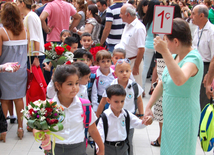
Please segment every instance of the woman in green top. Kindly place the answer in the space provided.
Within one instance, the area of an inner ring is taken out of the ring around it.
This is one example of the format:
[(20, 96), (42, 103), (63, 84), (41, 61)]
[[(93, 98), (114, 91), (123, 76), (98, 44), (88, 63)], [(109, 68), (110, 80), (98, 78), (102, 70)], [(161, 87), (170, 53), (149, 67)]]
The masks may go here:
[(163, 93), (163, 99), (162, 103), (164, 123), (163, 124), (161, 142), (161, 155), (195, 155), (197, 138), (198, 133), (198, 129), (200, 117), (200, 112), (199, 95), (203, 72), (203, 62), (201, 57), (198, 51), (191, 48), (192, 42), (190, 29), (187, 22), (179, 18), (173, 19), (173, 27), (172, 34), (166, 35), (163, 41), (159, 36), (154, 39), (154, 47), (158, 52), (162, 54), (166, 64), (166, 66), (162, 75), (162, 81), (159, 82), (152, 95), (146, 108), (145, 116), (152, 115), (151, 107)]

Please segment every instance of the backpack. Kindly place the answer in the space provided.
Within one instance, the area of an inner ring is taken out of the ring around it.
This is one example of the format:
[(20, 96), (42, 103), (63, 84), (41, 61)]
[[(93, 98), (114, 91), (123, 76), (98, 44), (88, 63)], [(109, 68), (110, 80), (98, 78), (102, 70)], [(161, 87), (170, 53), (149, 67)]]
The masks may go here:
[(88, 144), (87, 131), (88, 133), (88, 128), (91, 122), (91, 109), (92, 109), (90, 101), (86, 99), (79, 98), (82, 104), (83, 112), (84, 112), (83, 117), (83, 122), (85, 129), (85, 134), (86, 148)]
[(94, 81), (96, 78), (96, 74), (92, 73), (90, 75), (90, 81), (88, 83), (87, 89), (88, 93), (88, 97), (91, 102), (91, 97), (92, 89)]
[(211, 102), (206, 105), (203, 109), (201, 113), (200, 125), (200, 129), (199, 133), (201, 146), (204, 151), (207, 152), (211, 150), (213, 148), (214, 144), (214, 120), (213, 116), (214, 112), (214, 103), (212, 98), (211, 97)]
[[(134, 115), (136, 113), (137, 109), (137, 100), (139, 91), (138, 90), (138, 86), (136, 82), (133, 82), (130, 86), (132, 86), (134, 91), (134, 98), (135, 110)], [(129, 88), (129, 87), (128, 86), (128, 88)], [(130, 87), (130, 88), (131, 88), (132, 87)]]
[[(106, 139), (108, 132), (108, 120), (105, 114), (106, 113), (102, 113), (97, 121), (98, 124), (100, 117), (102, 119), (103, 123), (104, 132), (105, 138), (105, 142), (106, 140)], [(128, 141), (128, 138), (130, 126), (130, 117), (128, 111), (125, 109), (124, 109), (127, 115), (126, 117), (125, 115), (126, 128), (127, 136), (125, 141), (129, 142)]]

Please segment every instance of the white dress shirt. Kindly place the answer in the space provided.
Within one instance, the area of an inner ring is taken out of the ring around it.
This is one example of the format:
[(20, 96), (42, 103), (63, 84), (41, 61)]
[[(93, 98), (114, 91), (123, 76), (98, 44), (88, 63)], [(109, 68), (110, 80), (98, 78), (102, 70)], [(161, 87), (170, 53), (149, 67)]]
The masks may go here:
[[(128, 82), (128, 83), (125, 89), (126, 93), (126, 95), (123, 108), (127, 110), (132, 113), (136, 112), (135, 111), (134, 95), (134, 91), (132, 86), (129, 85), (132, 85), (133, 82), (130, 78)], [(139, 84), (137, 84), (138, 88), (138, 97), (141, 96), (141, 95), (143, 91), (143, 90)], [(115, 84), (118, 84), (118, 78), (114, 80), (113, 81), (111, 84), (111, 85)], [(102, 96), (103, 97), (107, 97), (106, 91), (105, 90)]]
[(98, 86), (97, 85), (97, 79), (95, 79), (93, 84), (91, 97), (93, 108), (93, 109), (96, 113), (99, 104), (98, 101), (98, 97), (97, 95), (103, 96), (102, 95), (104, 91), (111, 83), (115, 78), (113, 74), (114, 72), (115, 71), (111, 68), (110, 67), (110, 72), (107, 76), (102, 74), (102, 71), (101, 73), (100, 68), (98, 68), (96, 72), (96, 76), (99, 77)]
[[(64, 109), (65, 114), (65, 118), (63, 122), (62, 123), (64, 127), (64, 129), (56, 133), (58, 135), (64, 138), (65, 140), (62, 141), (56, 138), (56, 143), (61, 144), (74, 144), (79, 143), (84, 141), (85, 136), (84, 132), (85, 130), (83, 122), (83, 111), (82, 104), (77, 96), (76, 95), (73, 99), (73, 101), (68, 108), (67, 108), (61, 104), (57, 96), (56, 94), (55, 97), (54, 96), (53, 101), (57, 102), (57, 105), (62, 106)], [(92, 109), (91, 114), (91, 121), (89, 126), (93, 124), (96, 120), (97, 118), (95, 114)]]
[(121, 47), (126, 50), (126, 58), (129, 58), (137, 56), (138, 50), (139, 48), (143, 48), (145, 47), (146, 29), (144, 25), (137, 18), (131, 23), (126, 25), (123, 32), (121, 40), (118, 46), (117, 44), (116, 47)]
[(52, 78), (47, 87), (47, 97), (51, 99), (56, 95), (56, 92), (54, 86), (54, 85)]
[[(193, 48), (198, 50), (202, 58), (203, 62), (210, 62), (214, 55), (214, 25), (210, 23), (209, 19), (203, 29), (200, 29), (200, 31), (198, 27), (195, 31), (194, 36), (192, 43)], [(197, 46), (197, 45), (199, 41), (199, 46)]]
[(88, 94), (86, 85), (83, 85), (79, 84), (79, 91), (77, 95), (79, 98), (87, 99), (88, 101)]
[[(106, 116), (108, 121), (108, 131), (106, 139), (106, 141), (123, 141), (126, 139), (127, 135), (126, 129), (125, 116), (127, 116), (127, 115), (123, 108), (122, 111), (118, 117), (114, 115), (114, 114), (111, 109), (111, 107), (108, 108), (108, 109), (103, 112), (107, 115)], [(139, 118), (132, 114), (133, 113), (128, 112), (130, 117), (130, 126), (133, 126), (134, 128), (141, 129), (145, 127), (146, 127)], [(101, 118), (100, 117), (98, 124), (97, 123), (97, 128), (100, 134), (103, 141), (104, 143), (105, 139), (105, 135), (104, 133), (103, 122)]]

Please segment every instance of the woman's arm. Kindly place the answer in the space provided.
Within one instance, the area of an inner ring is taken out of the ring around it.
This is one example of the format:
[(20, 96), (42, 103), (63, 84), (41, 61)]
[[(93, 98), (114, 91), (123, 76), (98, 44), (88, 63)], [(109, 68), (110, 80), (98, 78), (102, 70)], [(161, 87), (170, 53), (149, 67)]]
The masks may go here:
[(197, 75), (198, 70), (195, 64), (190, 62), (185, 63), (181, 69), (179, 66), (175, 61), (167, 47), (167, 44), (165, 40), (162, 40), (159, 36), (154, 39), (154, 46), (155, 50), (162, 54), (163, 57), (167, 67), (170, 75), (174, 83), (178, 86), (180, 86), (184, 84), (190, 77), (195, 75), (196, 73)]
[[(86, 23), (85, 28), (85, 30), (83, 31), (76, 30), (76, 31), (80, 36), (85, 32), (87, 32), (91, 34), (92, 31), (94, 26), (92, 24), (88, 23)], [(72, 30), (75, 32), (75, 29)]]
[(100, 135), (94, 122), (93, 124), (89, 126), (88, 131), (90, 135), (98, 146), (99, 150), (98, 148), (97, 155), (104, 155), (104, 145)]

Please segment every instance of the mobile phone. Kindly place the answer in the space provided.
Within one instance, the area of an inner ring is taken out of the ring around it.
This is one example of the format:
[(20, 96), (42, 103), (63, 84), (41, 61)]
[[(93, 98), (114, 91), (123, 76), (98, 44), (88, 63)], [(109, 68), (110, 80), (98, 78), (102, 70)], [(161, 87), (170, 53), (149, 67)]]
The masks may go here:
[(154, 89), (157, 85), (157, 82), (155, 82), (152, 84), (152, 85)]

